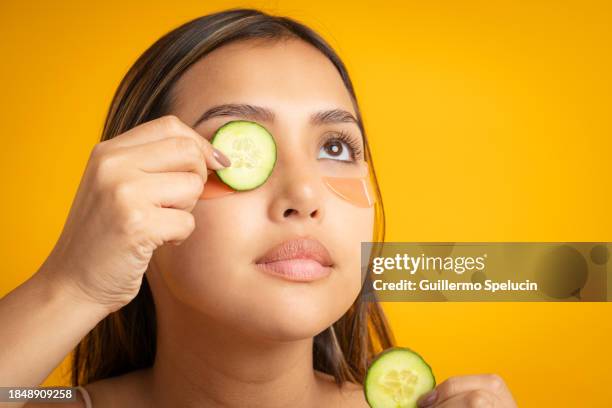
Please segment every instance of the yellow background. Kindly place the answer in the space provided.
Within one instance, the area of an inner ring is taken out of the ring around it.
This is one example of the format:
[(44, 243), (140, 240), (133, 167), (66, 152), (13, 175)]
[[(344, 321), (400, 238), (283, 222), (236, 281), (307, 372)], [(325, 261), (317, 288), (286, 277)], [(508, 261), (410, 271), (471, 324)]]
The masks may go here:
[[(612, 133), (611, 124), (611, 7), (609, 2), (577, 1), (504, 1), (342, 2), (305, 0), (264, 2), (186, 1), (25, 2), (4, 0), (0, 6), (2, 100), (0, 114), (2, 189), (2, 228), (0, 296), (28, 278), (45, 259), (59, 235), (92, 146), (97, 142), (110, 99), (123, 74), (145, 48), (167, 31), (196, 16), (234, 6), (253, 6), (301, 19), (328, 39), (348, 65), (363, 111), (388, 214), (388, 241), (612, 241), (612, 219), (610, 211)], [(390, 303), (385, 306), (400, 344), (419, 350), (432, 365), (439, 382), (451, 375), (496, 371), (505, 378), (521, 407), (608, 407), (612, 398), (610, 335), (612, 331), (612, 304), (540, 303), (452, 303), (444, 304)], [(61, 384), (63, 367), (58, 368), (45, 384)]]

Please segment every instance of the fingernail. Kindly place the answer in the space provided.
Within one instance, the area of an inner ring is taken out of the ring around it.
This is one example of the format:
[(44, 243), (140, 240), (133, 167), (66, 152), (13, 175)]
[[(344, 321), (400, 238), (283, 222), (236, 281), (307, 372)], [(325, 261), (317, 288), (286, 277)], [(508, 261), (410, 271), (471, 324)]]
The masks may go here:
[(424, 408), (432, 406), (435, 401), (437, 397), (437, 391), (438, 390), (434, 389), (420, 398), (417, 403), (417, 404), (419, 408)]
[(224, 167), (228, 167), (232, 165), (230, 159), (217, 149), (213, 147), (213, 155), (217, 162)]

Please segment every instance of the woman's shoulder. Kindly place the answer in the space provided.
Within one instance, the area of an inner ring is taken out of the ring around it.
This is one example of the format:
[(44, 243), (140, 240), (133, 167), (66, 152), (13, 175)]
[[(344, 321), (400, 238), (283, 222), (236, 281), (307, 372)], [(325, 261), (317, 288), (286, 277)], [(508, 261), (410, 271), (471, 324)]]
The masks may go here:
[(344, 408), (370, 408), (365, 398), (364, 390), (362, 385), (350, 382), (344, 382), (340, 388), (334, 380), (334, 377), (326, 373), (321, 372), (317, 370), (315, 372), (318, 377), (324, 380), (327, 385), (327, 389), (331, 392), (328, 393), (333, 396), (334, 402), (328, 405)]
[(138, 390), (143, 373), (139, 371), (134, 371), (129, 373), (96, 381), (82, 386), (83, 391), (78, 391), (76, 395), (76, 401), (61, 403), (56, 402), (50, 403), (40, 403), (28, 402), (23, 408), (89, 408), (84, 399), (89, 397), (91, 402), (90, 408), (111, 407), (126, 407), (137, 408), (141, 405), (134, 390)]
[(109, 407), (126, 407), (137, 408), (142, 405), (142, 396), (137, 393), (143, 389), (143, 379), (146, 374), (144, 370), (137, 370), (125, 374), (96, 381), (83, 386), (91, 399), (92, 403), (92, 408)]
[(363, 389), (361, 385), (351, 383), (347, 383), (352, 385), (343, 387), (343, 391), (341, 391), (341, 397), (340, 407), (353, 408), (370, 408), (369, 404), (367, 403)]

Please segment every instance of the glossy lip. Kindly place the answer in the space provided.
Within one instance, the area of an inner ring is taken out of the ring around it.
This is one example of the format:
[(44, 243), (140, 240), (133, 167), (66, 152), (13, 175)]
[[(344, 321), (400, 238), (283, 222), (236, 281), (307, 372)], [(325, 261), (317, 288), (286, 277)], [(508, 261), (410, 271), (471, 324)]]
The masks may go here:
[(295, 239), (287, 240), (272, 248), (261, 257), (255, 261), (257, 267), (265, 272), (282, 277), (283, 278), (292, 281), (308, 282), (320, 279), (330, 274), (332, 269), (333, 263), (330, 254), (324, 245), (319, 241), (313, 238), (304, 237), (300, 237)]

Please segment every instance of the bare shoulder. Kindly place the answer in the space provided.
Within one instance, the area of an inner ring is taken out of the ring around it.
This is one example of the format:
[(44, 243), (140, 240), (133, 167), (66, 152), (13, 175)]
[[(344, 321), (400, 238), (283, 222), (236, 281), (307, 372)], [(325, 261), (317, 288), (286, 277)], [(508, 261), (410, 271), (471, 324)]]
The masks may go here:
[[(139, 392), (142, 388), (143, 371), (135, 371), (126, 374), (97, 381), (91, 383), (83, 386), (91, 398), (92, 404), (92, 408), (109, 407), (115, 407), (119, 408), (124, 407), (137, 408), (144, 406), (142, 396)], [(77, 392), (77, 401), (61, 403), (56, 402), (50, 403), (42, 403), (28, 402), (23, 408), (85, 408), (85, 402), (80, 392)]]
[(89, 394), (92, 401), (92, 408), (107, 407), (125, 407), (138, 408), (143, 405), (142, 384), (146, 372), (141, 370), (131, 372), (113, 377), (100, 380), (91, 383), (84, 386)]
[(342, 387), (338, 387), (334, 380), (333, 376), (319, 371), (315, 371), (316, 375), (325, 381), (332, 396), (334, 403), (329, 405), (332, 406), (342, 408), (370, 408), (369, 404), (367, 403), (362, 385), (349, 382), (343, 382)]
[(346, 384), (353, 384), (350, 386), (344, 386), (341, 392), (341, 402), (340, 407), (345, 408), (370, 408), (370, 407), (365, 398), (363, 387), (359, 385), (351, 383)]

